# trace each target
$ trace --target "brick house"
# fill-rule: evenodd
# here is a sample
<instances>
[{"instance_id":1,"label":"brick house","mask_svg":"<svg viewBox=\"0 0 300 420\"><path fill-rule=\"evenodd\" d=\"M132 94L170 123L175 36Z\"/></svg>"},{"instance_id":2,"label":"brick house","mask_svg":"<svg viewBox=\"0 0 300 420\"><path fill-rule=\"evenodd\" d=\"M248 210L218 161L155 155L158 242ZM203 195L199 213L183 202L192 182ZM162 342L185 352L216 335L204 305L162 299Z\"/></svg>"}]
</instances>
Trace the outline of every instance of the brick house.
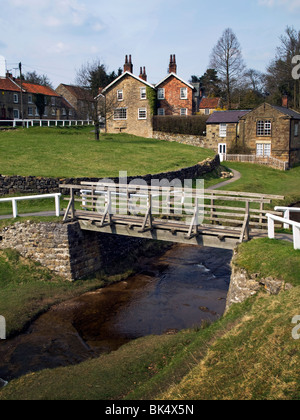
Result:
<instances>
[{"instance_id":1,"label":"brick house","mask_svg":"<svg viewBox=\"0 0 300 420\"><path fill-rule=\"evenodd\" d=\"M284 98L282 107L272 105L265 103L240 118L239 124L240 126L240 142L245 145L250 149L252 154L261 157L266 157L270 156L288 163L292 166L300 162L300 113L288 108L286 98Z\"/></svg>"},{"instance_id":2,"label":"brick house","mask_svg":"<svg viewBox=\"0 0 300 420\"><path fill-rule=\"evenodd\" d=\"M73 107L74 111L73 119L84 120L88 120L92 119L95 110L96 102L89 91L79 86L61 84L56 88L56 92L67 100L67 102Z\"/></svg>"},{"instance_id":3,"label":"brick house","mask_svg":"<svg viewBox=\"0 0 300 420\"><path fill-rule=\"evenodd\" d=\"M10 120L27 119L31 120L36 119L40 119L39 111L36 102L37 95L44 95L45 107L43 119L57 120L58 119L68 119L72 109L71 105L62 97L59 94L49 87L31 83L22 82L22 92L21 89L21 83L19 79L13 78L11 74L7 73L5 77L0 77L0 120Z\"/></svg>"},{"instance_id":4,"label":"brick house","mask_svg":"<svg viewBox=\"0 0 300 420\"><path fill-rule=\"evenodd\" d=\"M157 114L160 115L181 115L179 116L193 115L196 110L195 107L195 87L191 84L185 81L177 75L177 67L175 55L171 55L169 66L169 74L157 84L155 86L157 90Z\"/></svg>"},{"instance_id":5,"label":"brick house","mask_svg":"<svg viewBox=\"0 0 300 420\"><path fill-rule=\"evenodd\" d=\"M210 115L206 123L206 141L205 147L212 149L217 153L219 153L222 155L227 153L232 144L236 143L240 135L240 126L239 128L240 119L245 115L250 112L246 110L242 111L217 111Z\"/></svg>"},{"instance_id":6,"label":"brick house","mask_svg":"<svg viewBox=\"0 0 300 420\"><path fill-rule=\"evenodd\" d=\"M140 69L140 76L133 75L133 66L131 56L126 56L123 74L102 90L102 94L105 95L106 109L106 131L109 133L115 133L124 132L148 138L151 138L153 133L152 116L155 111L154 107L155 101L154 101L156 93L153 85L147 82L146 67Z\"/></svg>"}]
</instances>

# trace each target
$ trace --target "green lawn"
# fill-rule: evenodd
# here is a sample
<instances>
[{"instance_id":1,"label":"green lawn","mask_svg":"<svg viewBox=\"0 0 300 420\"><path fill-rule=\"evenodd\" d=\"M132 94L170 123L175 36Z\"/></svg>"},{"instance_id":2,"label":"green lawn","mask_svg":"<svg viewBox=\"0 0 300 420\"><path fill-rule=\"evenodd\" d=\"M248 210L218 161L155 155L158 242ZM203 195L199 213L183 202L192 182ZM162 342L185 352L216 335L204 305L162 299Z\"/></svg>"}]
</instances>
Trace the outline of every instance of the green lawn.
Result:
<instances>
[{"instance_id":1,"label":"green lawn","mask_svg":"<svg viewBox=\"0 0 300 420\"><path fill-rule=\"evenodd\" d=\"M243 163L227 162L223 163L228 167L234 169L240 172L242 176L240 180L239 180L220 189L231 191L237 191L262 193L278 195L282 195L286 197L286 203L289 204L295 203L300 201L300 166L295 167L286 172L260 165Z\"/></svg>"},{"instance_id":2,"label":"green lawn","mask_svg":"<svg viewBox=\"0 0 300 420\"><path fill-rule=\"evenodd\" d=\"M37 127L10 131L0 132L0 173L4 175L42 176L49 177L114 177L119 175L119 171L127 171L129 176L152 174L174 170L194 165L208 157L214 157L214 152L208 150L171 142L143 138L125 134L101 134L99 143L95 141L92 127L53 128L42 128Z\"/></svg>"}]
</instances>

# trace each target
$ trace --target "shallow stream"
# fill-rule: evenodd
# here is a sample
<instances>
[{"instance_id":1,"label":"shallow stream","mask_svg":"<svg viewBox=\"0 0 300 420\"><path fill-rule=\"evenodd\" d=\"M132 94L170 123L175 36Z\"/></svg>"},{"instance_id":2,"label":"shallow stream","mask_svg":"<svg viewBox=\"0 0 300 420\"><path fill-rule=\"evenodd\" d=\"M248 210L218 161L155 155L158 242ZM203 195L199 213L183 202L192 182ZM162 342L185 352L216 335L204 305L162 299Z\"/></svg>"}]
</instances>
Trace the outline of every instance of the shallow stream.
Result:
<instances>
[{"instance_id":1,"label":"shallow stream","mask_svg":"<svg viewBox=\"0 0 300 420\"><path fill-rule=\"evenodd\" d=\"M231 272L230 263L233 252L220 249L175 245L162 256L145 260L141 266L141 272L125 280L94 292L87 293L79 297L55 306L36 320L25 333L10 340L2 341L0 348L0 378L7 381L25 374L43 369L76 364L86 360L117 349L129 341L146 335L174 333L182 329L199 326L205 321L212 322L218 319L224 313Z\"/></svg>"}]
</instances>

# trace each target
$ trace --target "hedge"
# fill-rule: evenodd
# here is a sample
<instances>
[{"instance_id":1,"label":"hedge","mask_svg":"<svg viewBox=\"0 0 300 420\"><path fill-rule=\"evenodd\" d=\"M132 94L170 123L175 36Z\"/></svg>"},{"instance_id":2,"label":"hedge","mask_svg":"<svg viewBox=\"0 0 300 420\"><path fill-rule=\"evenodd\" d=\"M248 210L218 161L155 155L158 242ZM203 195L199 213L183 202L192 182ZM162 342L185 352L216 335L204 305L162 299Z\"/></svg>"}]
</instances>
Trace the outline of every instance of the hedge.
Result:
<instances>
[{"instance_id":1,"label":"hedge","mask_svg":"<svg viewBox=\"0 0 300 420\"><path fill-rule=\"evenodd\" d=\"M202 115L197 115L193 116L153 116L153 127L154 131L166 132L168 133L177 134L198 135L202 136L206 130L206 122L209 117Z\"/></svg>"}]
</instances>

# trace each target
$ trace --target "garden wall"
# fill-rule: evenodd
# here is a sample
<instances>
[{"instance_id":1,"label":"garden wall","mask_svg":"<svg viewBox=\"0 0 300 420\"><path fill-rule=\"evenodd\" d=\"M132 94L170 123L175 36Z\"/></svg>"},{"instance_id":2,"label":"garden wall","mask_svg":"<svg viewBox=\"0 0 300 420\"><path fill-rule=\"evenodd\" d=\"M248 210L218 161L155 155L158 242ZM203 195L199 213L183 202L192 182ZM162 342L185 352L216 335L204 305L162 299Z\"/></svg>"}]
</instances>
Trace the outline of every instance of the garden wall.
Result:
<instances>
[{"instance_id":1,"label":"garden wall","mask_svg":"<svg viewBox=\"0 0 300 420\"><path fill-rule=\"evenodd\" d=\"M63 178L65 179L55 178L35 177L31 176L27 177L19 176L8 176L0 175L0 196L11 194L44 194L60 192L68 194L70 190L64 191L65 190L60 191L59 184L65 184L80 185L80 183L84 181L89 182L98 182L100 178ZM180 169L176 171L161 173L153 175L149 174L144 176L128 177L128 183L137 178L144 180L150 185L152 179L166 179L171 182L174 179L180 179L182 182L186 179L192 179L199 178L219 167L220 163L219 155L216 155L214 158L206 160L191 167ZM119 183L119 178L109 178L116 183Z\"/></svg>"}]
</instances>

